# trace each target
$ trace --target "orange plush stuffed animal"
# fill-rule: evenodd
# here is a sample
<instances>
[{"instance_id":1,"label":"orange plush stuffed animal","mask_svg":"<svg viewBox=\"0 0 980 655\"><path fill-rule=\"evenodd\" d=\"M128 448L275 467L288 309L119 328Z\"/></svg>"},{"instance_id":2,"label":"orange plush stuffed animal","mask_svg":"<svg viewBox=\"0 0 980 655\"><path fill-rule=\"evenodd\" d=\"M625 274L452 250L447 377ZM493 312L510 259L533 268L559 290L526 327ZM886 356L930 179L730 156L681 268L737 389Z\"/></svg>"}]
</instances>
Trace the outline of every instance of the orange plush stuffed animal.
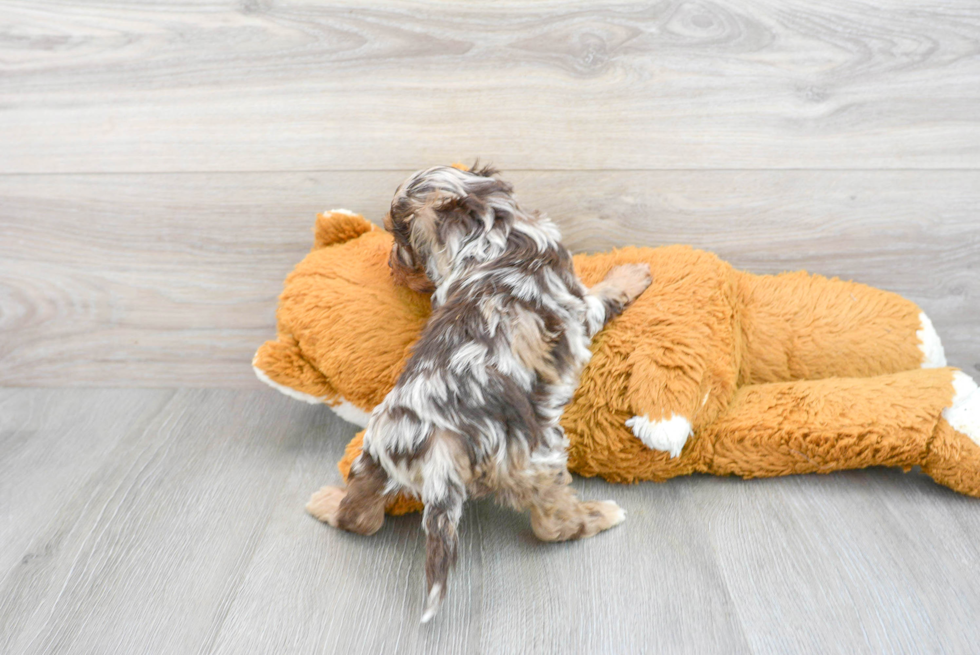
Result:
<instances>
[{"instance_id":1,"label":"orange plush stuffed animal","mask_svg":"<svg viewBox=\"0 0 980 655\"><path fill-rule=\"evenodd\" d=\"M579 389L561 419L570 443L568 469L616 482L659 481L695 472L751 478L880 466L920 467L936 481L962 493L980 497L980 392L970 376L946 366L941 344L928 318L911 301L860 284L801 273L759 276L737 271L714 255L679 245L657 248L624 248L607 253L575 256L576 271L587 286L597 282L616 264L648 262L654 282L640 298L596 337ZM429 298L393 284L387 264L392 238L356 214L339 210L317 216L314 248L287 278L278 311L278 338L261 346L252 362L259 378L295 398L328 404L343 418L361 426L394 384L429 313ZM344 475L361 448L358 434L339 465ZM397 514L421 507L414 499L398 498L388 509Z\"/></svg>"}]
</instances>

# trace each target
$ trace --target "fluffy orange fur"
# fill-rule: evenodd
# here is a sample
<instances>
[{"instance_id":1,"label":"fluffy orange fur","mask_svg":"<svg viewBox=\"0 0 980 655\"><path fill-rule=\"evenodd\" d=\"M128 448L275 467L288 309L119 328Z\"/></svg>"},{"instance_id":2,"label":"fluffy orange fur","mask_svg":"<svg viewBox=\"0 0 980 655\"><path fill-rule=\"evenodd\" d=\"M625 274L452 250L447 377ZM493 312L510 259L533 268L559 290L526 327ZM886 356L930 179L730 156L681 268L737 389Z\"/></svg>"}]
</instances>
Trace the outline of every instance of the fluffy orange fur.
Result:
<instances>
[{"instance_id":1,"label":"fluffy orange fur","mask_svg":"<svg viewBox=\"0 0 980 655\"><path fill-rule=\"evenodd\" d=\"M576 271L588 286L597 282L616 264L648 262L654 279L650 289L594 339L592 359L561 421L570 440L569 470L617 482L658 481L697 472L750 478L881 466L920 467L937 481L967 495L980 496L980 446L948 425L941 412L953 402L953 368L924 369L916 331L920 328L920 308L901 297L855 283L797 272L761 277L736 270L713 255L679 245L659 248L624 248L607 253L575 256ZM387 263L392 238L359 216L336 212L317 217L315 247L287 278L278 311L278 338L260 347L253 364L272 381L335 405L345 401L369 413L393 386L429 313L428 297L393 285ZM687 418L694 429L678 457L645 446L624 423L636 414L657 421L676 415ZM360 433L349 445L339 465L344 476L360 449ZM414 499L398 498L389 503L388 512L403 513L421 507Z\"/></svg>"}]
</instances>

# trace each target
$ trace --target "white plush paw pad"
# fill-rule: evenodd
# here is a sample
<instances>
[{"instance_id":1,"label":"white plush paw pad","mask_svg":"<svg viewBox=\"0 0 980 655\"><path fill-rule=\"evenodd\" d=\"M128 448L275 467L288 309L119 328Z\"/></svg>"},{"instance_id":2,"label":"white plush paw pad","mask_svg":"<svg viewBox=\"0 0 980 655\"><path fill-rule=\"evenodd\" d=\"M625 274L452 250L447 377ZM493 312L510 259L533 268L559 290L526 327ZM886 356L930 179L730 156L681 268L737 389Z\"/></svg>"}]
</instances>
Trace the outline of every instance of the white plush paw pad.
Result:
<instances>
[{"instance_id":1,"label":"white plush paw pad","mask_svg":"<svg viewBox=\"0 0 980 655\"><path fill-rule=\"evenodd\" d=\"M919 341L919 348L923 354L922 368L939 368L947 366L947 362L941 341L929 317L923 312L919 313L920 325L920 329L915 333Z\"/></svg>"},{"instance_id":2,"label":"white plush paw pad","mask_svg":"<svg viewBox=\"0 0 980 655\"><path fill-rule=\"evenodd\" d=\"M648 416L635 416L624 423L630 428L635 436L649 448L669 452L672 458L679 456L688 438L692 433L692 427L690 421L684 417L672 414L670 418L658 421L651 421Z\"/></svg>"},{"instance_id":3,"label":"white plush paw pad","mask_svg":"<svg viewBox=\"0 0 980 655\"><path fill-rule=\"evenodd\" d=\"M953 378L954 396L952 405L943 411L943 418L957 431L967 436L980 446L980 389L976 383L971 377L960 371L956 371Z\"/></svg>"},{"instance_id":4,"label":"white plush paw pad","mask_svg":"<svg viewBox=\"0 0 980 655\"><path fill-rule=\"evenodd\" d=\"M340 214L350 216L359 216L355 212L342 208L338 208L334 209L330 209L322 212L327 215L332 214Z\"/></svg>"}]
</instances>

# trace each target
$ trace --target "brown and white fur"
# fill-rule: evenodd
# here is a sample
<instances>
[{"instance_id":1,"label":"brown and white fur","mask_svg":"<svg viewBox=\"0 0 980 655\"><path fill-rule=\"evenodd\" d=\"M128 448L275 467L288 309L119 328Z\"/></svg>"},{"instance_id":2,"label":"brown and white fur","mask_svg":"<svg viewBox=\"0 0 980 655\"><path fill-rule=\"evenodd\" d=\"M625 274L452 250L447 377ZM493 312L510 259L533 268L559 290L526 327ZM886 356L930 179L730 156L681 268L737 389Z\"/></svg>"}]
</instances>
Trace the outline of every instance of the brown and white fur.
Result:
<instances>
[{"instance_id":1,"label":"brown and white fur","mask_svg":"<svg viewBox=\"0 0 980 655\"><path fill-rule=\"evenodd\" d=\"M557 541L588 537L622 522L625 513L612 501L581 501L569 485L565 435L558 422L578 383L581 370L589 359L591 338L651 283L647 264L618 266L599 284L588 290L574 274L570 253L562 246L558 229L546 216L520 208L509 185L488 168L471 172L439 166L415 173L397 189L385 224L395 239L389 263L396 281L421 291L432 291L432 314L396 386L372 413L363 442L363 453L353 464L347 488L326 487L312 497L307 510L330 525L361 534L372 534L382 526L386 497L404 490L421 498L424 504L423 526L427 536L425 623L434 616L446 592L447 576L457 557L457 527L465 499L490 495L519 511L530 510L533 531L542 540Z\"/></svg>"}]
</instances>

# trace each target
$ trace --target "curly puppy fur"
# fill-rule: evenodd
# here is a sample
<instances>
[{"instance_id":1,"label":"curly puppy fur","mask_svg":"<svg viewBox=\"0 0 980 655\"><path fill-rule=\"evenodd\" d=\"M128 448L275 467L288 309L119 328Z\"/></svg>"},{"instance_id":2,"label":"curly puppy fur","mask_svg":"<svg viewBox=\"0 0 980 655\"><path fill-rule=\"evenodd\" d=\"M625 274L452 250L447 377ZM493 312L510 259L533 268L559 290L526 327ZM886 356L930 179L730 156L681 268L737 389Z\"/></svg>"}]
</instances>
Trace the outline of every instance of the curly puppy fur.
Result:
<instances>
[{"instance_id":1,"label":"curly puppy fur","mask_svg":"<svg viewBox=\"0 0 980 655\"><path fill-rule=\"evenodd\" d=\"M591 337L651 283L647 264L631 264L614 268L602 282L588 290L574 274L570 253L562 246L558 229L545 215L521 209L509 185L490 168L469 171L437 166L414 174L397 189L385 225L395 238L389 262L395 281L420 291L432 291L433 312L395 388L373 412L366 430L362 455L353 463L347 489L327 487L315 494L308 507L312 514L338 528L369 535L382 526L386 496L404 490L424 501L423 527L427 535L427 597L422 622L432 619L445 595L448 572L457 558L457 528L465 499L490 495L519 511L530 510L533 532L543 540L557 541L589 537L622 521L625 513L613 502L581 501L570 487L566 461L567 438L558 422L578 383L582 367L589 361Z\"/></svg>"}]
</instances>

